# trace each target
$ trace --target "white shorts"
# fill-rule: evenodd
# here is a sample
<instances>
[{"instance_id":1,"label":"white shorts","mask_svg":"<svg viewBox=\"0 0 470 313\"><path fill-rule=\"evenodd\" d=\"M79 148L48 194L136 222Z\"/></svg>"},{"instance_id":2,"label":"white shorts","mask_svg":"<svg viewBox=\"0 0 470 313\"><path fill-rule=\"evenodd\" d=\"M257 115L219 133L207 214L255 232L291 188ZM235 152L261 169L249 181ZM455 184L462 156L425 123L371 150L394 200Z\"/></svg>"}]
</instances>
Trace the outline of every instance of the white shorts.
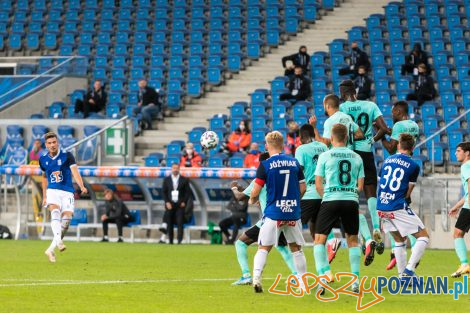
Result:
<instances>
[{"instance_id":1,"label":"white shorts","mask_svg":"<svg viewBox=\"0 0 470 313\"><path fill-rule=\"evenodd\" d=\"M74 194L70 192L65 191L56 189L47 189L46 194L47 201L47 205L51 204L59 206L59 209L63 212L74 212Z\"/></svg>"},{"instance_id":2,"label":"white shorts","mask_svg":"<svg viewBox=\"0 0 470 313\"><path fill-rule=\"evenodd\" d=\"M382 221L382 229L385 233L393 231L398 231L402 237L418 232L420 230L425 228L424 224L411 208L410 208L393 211L378 211L378 214Z\"/></svg>"},{"instance_id":3,"label":"white shorts","mask_svg":"<svg viewBox=\"0 0 470 313\"><path fill-rule=\"evenodd\" d=\"M259 233L258 240L258 244L264 246L277 246L280 232L283 232L286 239L287 243L295 243L301 246L305 244L305 242L302 233L302 224L300 219L296 221L278 221L265 217Z\"/></svg>"}]
</instances>

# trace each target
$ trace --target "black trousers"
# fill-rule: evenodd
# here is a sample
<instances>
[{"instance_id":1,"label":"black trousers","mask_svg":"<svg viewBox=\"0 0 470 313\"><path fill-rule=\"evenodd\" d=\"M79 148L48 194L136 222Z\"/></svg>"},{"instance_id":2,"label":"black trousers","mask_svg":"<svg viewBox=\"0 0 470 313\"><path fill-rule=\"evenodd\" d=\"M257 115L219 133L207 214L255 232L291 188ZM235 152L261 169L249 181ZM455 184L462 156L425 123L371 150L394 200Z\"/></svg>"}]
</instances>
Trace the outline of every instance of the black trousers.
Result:
<instances>
[{"instance_id":1,"label":"black trousers","mask_svg":"<svg viewBox=\"0 0 470 313\"><path fill-rule=\"evenodd\" d=\"M87 102L82 102L84 101L77 99L75 105L75 113L83 112L83 114L85 118L89 116L90 112L97 113L101 111L103 109L95 105L93 105Z\"/></svg>"},{"instance_id":2,"label":"black trousers","mask_svg":"<svg viewBox=\"0 0 470 313\"><path fill-rule=\"evenodd\" d=\"M353 80L357 77L358 73L358 71L350 68L351 67L345 67L340 69L339 70L339 75L343 76L346 75L350 75L352 80Z\"/></svg>"},{"instance_id":3,"label":"black trousers","mask_svg":"<svg viewBox=\"0 0 470 313\"><path fill-rule=\"evenodd\" d=\"M235 241L238 235L238 232L242 224L246 223L246 217L236 217L232 215L232 216L229 217L224 219L219 222L219 226L221 230L225 235L228 241L233 242ZM232 225L233 227L232 235L231 236L228 230Z\"/></svg>"},{"instance_id":4,"label":"black trousers","mask_svg":"<svg viewBox=\"0 0 470 313\"><path fill-rule=\"evenodd\" d=\"M304 101L307 99L304 97L299 95L295 96L289 93L285 93L280 95L280 100L282 101L289 100Z\"/></svg>"},{"instance_id":5,"label":"black trousers","mask_svg":"<svg viewBox=\"0 0 470 313\"><path fill-rule=\"evenodd\" d=\"M418 106L421 106L424 102L433 100L433 98L431 95L423 94L411 93L407 95L406 100L413 100L418 102Z\"/></svg>"},{"instance_id":6,"label":"black trousers","mask_svg":"<svg viewBox=\"0 0 470 313\"><path fill-rule=\"evenodd\" d=\"M103 235L106 236L108 235L108 224L111 223L115 223L117 227L119 237L122 237L123 229L123 227L128 221L122 218L109 218L102 222L103 228Z\"/></svg>"},{"instance_id":7,"label":"black trousers","mask_svg":"<svg viewBox=\"0 0 470 313\"><path fill-rule=\"evenodd\" d=\"M413 74L415 68L417 68L418 67L412 64L403 64L401 68L401 75L412 74Z\"/></svg>"},{"instance_id":8,"label":"black trousers","mask_svg":"<svg viewBox=\"0 0 470 313\"><path fill-rule=\"evenodd\" d=\"M174 238L174 225L178 226L177 227L177 237L178 243L181 243L183 238L183 228L184 222L185 208L176 208L176 205L173 204L173 209L169 210L166 210L165 214L167 226L167 233L170 245L171 243L172 245Z\"/></svg>"}]
</instances>

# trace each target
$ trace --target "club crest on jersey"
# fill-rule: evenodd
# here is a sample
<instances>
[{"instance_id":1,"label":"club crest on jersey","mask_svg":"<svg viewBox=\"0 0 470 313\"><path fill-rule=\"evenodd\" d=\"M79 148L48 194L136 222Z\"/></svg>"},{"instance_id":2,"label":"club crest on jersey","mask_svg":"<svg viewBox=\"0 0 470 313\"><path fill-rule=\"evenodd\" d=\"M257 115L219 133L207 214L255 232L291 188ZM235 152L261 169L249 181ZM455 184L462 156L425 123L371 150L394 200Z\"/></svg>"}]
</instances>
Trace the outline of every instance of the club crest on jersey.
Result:
<instances>
[{"instance_id":1,"label":"club crest on jersey","mask_svg":"<svg viewBox=\"0 0 470 313\"><path fill-rule=\"evenodd\" d=\"M59 183L63 181L63 176L61 172L62 171L55 171L50 174L51 183Z\"/></svg>"},{"instance_id":2,"label":"club crest on jersey","mask_svg":"<svg viewBox=\"0 0 470 313\"><path fill-rule=\"evenodd\" d=\"M60 158L57 163L60 167L62 165L62 161Z\"/></svg>"}]
</instances>

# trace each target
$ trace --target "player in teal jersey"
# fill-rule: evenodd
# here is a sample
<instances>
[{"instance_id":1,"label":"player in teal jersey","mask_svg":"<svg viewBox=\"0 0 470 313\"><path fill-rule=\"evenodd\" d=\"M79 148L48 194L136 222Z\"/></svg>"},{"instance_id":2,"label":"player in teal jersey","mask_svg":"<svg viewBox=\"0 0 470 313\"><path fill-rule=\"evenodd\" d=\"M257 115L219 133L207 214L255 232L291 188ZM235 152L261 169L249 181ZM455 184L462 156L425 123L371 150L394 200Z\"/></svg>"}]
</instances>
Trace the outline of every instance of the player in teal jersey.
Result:
<instances>
[{"instance_id":1,"label":"player in teal jersey","mask_svg":"<svg viewBox=\"0 0 470 313\"><path fill-rule=\"evenodd\" d=\"M332 134L331 138L333 147L332 149L320 155L315 172L316 180L316 190L322 198L321 208L316 221L315 230L315 241L314 252L316 268L319 275L331 276L331 270L329 265L325 247L327 236L331 231L334 225L340 220L346 235L349 251L349 256L352 273L359 276L360 260L360 249L358 245L359 219L359 208L358 193L362 190L364 182L364 170L362 160L358 154L346 147L348 130L343 124L335 124L332 129ZM356 280L352 286L353 292L359 293L359 280ZM321 293L324 293L324 289L320 286Z\"/></svg>"},{"instance_id":2,"label":"player in teal jersey","mask_svg":"<svg viewBox=\"0 0 470 313\"><path fill-rule=\"evenodd\" d=\"M242 234L235 243L237 258L242 271L242 275L240 279L233 283L232 285L250 285L252 282L252 277L250 273L250 269L248 263L248 257L247 250L248 246L255 242L257 242L260 229L262 224L262 219L253 226ZM281 233L279 239L278 245L276 248L283 258L292 273L295 275L297 274L293 260L285 238L283 233ZM239 201L249 199L251 191L254 185L254 179L248 187L241 192L240 187L236 182L232 182L231 187L235 197ZM261 191L259 197L259 202L262 213L265 210L267 199L266 188L264 187ZM269 158L269 154L267 152L260 155L259 160L261 162Z\"/></svg>"},{"instance_id":3,"label":"player in teal jersey","mask_svg":"<svg viewBox=\"0 0 470 313\"><path fill-rule=\"evenodd\" d=\"M316 141L321 142L325 144L329 147L331 144L331 130L334 124L342 124L346 126L348 130L348 147L352 148L355 140L359 140L363 138L363 132L355 122L346 114L340 112L340 101L338 97L334 94L330 94L325 97L323 102L325 113L328 117L324 124L324 130L323 135L320 135L318 128L316 126L317 119L314 115L309 122L314 128L314 132Z\"/></svg>"},{"instance_id":4,"label":"player in teal jersey","mask_svg":"<svg viewBox=\"0 0 470 313\"><path fill-rule=\"evenodd\" d=\"M383 118L381 111L375 103L368 101L356 100L356 90L353 81L349 80L345 80L340 85L340 92L343 102L340 107L341 111L351 116L363 131L364 135L364 140L356 141L354 147L354 151L360 155L363 160L365 173L364 188L364 193L367 200L369 211L373 226L373 233L374 241L371 238L366 219L361 217L361 234L365 240L366 246L365 250L366 260L368 255L374 254L375 247L378 254L382 254L384 250L384 246L380 229L380 220L377 211L377 171L372 148L373 143L381 139L389 130ZM376 136L373 135L373 128L374 124L378 129Z\"/></svg>"},{"instance_id":5,"label":"player in teal jersey","mask_svg":"<svg viewBox=\"0 0 470 313\"><path fill-rule=\"evenodd\" d=\"M398 142L400 134L407 133L413 136L416 143L419 136L419 127L414 121L410 120L408 115L409 109L408 103L405 101L397 101L393 106L392 113L393 123L394 123L390 140L388 140L384 137L382 140L383 147L387 150L390 155L395 154L397 151ZM389 264L385 267L388 271L394 268L396 264L396 260L394 252L395 245L395 241L391 235L389 235L391 243L391 256ZM410 242L411 247L413 247L416 241L415 237L409 234L408 238Z\"/></svg>"},{"instance_id":6,"label":"player in teal jersey","mask_svg":"<svg viewBox=\"0 0 470 313\"><path fill-rule=\"evenodd\" d=\"M454 243L456 252L461 264L457 270L450 276L455 277L459 277L465 274L470 274L470 268L467 256L467 250L464 239L464 235L470 230L470 142L463 142L457 145L457 148L455 153L458 161L462 163L461 168L461 178L464 192L464 196L449 212L450 216L456 217L460 210L454 231Z\"/></svg>"}]
</instances>

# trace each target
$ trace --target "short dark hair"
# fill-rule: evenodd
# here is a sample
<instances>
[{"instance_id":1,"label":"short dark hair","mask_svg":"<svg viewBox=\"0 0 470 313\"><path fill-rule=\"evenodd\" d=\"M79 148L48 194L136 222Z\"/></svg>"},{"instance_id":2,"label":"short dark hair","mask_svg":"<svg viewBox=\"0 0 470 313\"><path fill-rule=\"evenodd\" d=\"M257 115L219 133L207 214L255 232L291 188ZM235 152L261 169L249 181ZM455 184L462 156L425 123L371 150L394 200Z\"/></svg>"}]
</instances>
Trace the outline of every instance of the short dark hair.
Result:
<instances>
[{"instance_id":1,"label":"short dark hair","mask_svg":"<svg viewBox=\"0 0 470 313\"><path fill-rule=\"evenodd\" d=\"M403 100L399 101L396 101L398 102L394 103L393 107L397 107L399 108L407 114L408 114L409 110L409 107L407 102Z\"/></svg>"},{"instance_id":2,"label":"short dark hair","mask_svg":"<svg viewBox=\"0 0 470 313\"><path fill-rule=\"evenodd\" d=\"M332 135L337 141L345 143L347 141L348 137L348 130L346 126L338 123L333 126L331 132Z\"/></svg>"},{"instance_id":3,"label":"short dark hair","mask_svg":"<svg viewBox=\"0 0 470 313\"><path fill-rule=\"evenodd\" d=\"M315 138L314 129L312 125L308 124L305 124L301 126L299 132L300 138Z\"/></svg>"},{"instance_id":4,"label":"short dark hair","mask_svg":"<svg viewBox=\"0 0 470 313\"><path fill-rule=\"evenodd\" d=\"M415 140L413 136L410 134L406 133L402 133L399 137L399 143L402 150L410 151L410 152L412 151L415 144Z\"/></svg>"},{"instance_id":5,"label":"short dark hair","mask_svg":"<svg viewBox=\"0 0 470 313\"><path fill-rule=\"evenodd\" d=\"M457 145L457 149L458 148L460 147L464 152L470 152L470 142L468 141L464 142L462 142Z\"/></svg>"},{"instance_id":6,"label":"short dark hair","mask_svg":"<svg viewBox=\"0 0 470 313\"><path fill-rule=\"evenodd\" d=\"M358 67L358 71L360 69L365 69L363 70L367 71L367 67L363 65L361 65Z\"/></svg>"},{"instance_id":7,"label":"short dark hair","mask_svg":"<svg viewBox=\"0 0 470 313\"><path fill-rule=\"evenodd\" d=\"M270 156L268 152L264 152L260 154L259 157L259 161L261 162L265 160L269 159Z\"/></svg>"},{"instance_id":8,"label":"short dark hair","mask_svg":"<svg viewBox=\"0 0 470 313\"><path fill-rule=\"evenodd\" d=\"M333 94L328 94L326 97L325 95L324 102L327 104L331 107L337 109L338 109L340 105L340 101L339 97Z\"/></svg>"},{"instance_id":9,"label":"short dark hair","mask_svg":"<svg viewBox=\"0 0 470 313\"><path fill-rule=\"evenodd\" d=\"M48 132L43 136L45 137L45 141L46 141L51 138L56 138L56 139L58 138L57 134L51 131L52 132Z\"/></svg>"},{"instance_id":10,"label":"short dark hair","mask_svg":"<svg viewBox=\"0 0 470 313\"><path fill-rule=\"evenodd\" d=\"M339 86L340 94L341 98L344 100L348 99L349 96L356 96L356 88L354 83L352 80L348 79L341 82Z\"/></svg>"}]
</instances>

